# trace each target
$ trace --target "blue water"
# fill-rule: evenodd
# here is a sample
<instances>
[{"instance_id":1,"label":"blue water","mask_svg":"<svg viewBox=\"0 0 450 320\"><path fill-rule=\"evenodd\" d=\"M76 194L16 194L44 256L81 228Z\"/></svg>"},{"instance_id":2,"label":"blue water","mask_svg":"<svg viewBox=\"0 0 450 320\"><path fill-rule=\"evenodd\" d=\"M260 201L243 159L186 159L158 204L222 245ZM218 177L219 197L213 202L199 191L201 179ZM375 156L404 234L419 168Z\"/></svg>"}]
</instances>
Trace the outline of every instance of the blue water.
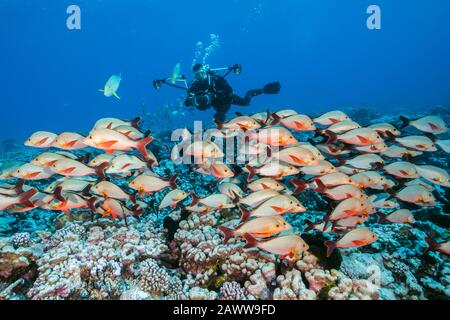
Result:
<instances>
[{"instance_id":1,"label":"blue water","mask_svg":"<svg viewBox=\"0 0 450 320\"><path fill-rule=\"evenodd\" d=\"M0 0L0 99L1 113L0 139L13 138L21 141L36 130L87 132L98 118L108 116L132 118L141 112L140 105L143 100L151 111L158 110L162 105L173 102L184 93L166 88L156 92L152 87L152 79L169 76L174 65L181 60L184 73L189 76L195 45L199 40L208 43L210 33L220 35L221 48L214 53L208 62L217 67L241 63L244 69L243 75L229 77L237 93L277 80L281 81L283 88L281 95L257 97L250 108L240 110L249 113L271 108L292 107L306 113L326 111L332 108L360 106L391 110L401 107L408 107L415 111L450 103L450 29L448 23L450 4L448 0L419 1L381 0L325 0L317 1L295 0L195 1L105 0ZM123 79L119 92L122 99L106 98L99 92L110 75L121 72ZM382 30L370 31L366 26L366 9L371 4L380 5L382 12ZM66 27L66 8L73 3L81 7L82 30L69 31ZM194 112L192 118L210 120L211 113ZM179 117L179 125L186 125L186 118ZM164 129L165 124L162 120L156 130Z\"/></svg>"}]
</instances>

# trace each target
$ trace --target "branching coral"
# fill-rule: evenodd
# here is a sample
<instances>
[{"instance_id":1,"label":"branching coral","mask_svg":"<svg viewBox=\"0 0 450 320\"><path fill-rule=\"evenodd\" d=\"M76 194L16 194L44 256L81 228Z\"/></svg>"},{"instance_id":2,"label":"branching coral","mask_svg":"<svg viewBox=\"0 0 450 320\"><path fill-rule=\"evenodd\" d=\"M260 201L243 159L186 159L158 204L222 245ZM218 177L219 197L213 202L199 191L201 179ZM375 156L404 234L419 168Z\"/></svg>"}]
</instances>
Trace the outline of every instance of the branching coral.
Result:
<instances>
[{"instance_id":1,"label":"branching coral","mask_svg":"<svg viewBox=\"0 0 450 320\"><path fill-rule=\"evenodd\" d=\"M97 227L93 227L84 234L79 228L69 225L56 236L49 239L47 252L38 260L39 270L39 276L31 289L28 293L28 297L34 299L67 299L79 297L86 299L104 299L119 298L127 288L125 280L133 270L129 267L140 259L160 256L167 248L162 240L153 235L149 237L141 236L139 232L122 228L108 227L104 229ZM57 239L61 239L64 235L63 242L57 243Z\"/></svg>"}]
</instances>

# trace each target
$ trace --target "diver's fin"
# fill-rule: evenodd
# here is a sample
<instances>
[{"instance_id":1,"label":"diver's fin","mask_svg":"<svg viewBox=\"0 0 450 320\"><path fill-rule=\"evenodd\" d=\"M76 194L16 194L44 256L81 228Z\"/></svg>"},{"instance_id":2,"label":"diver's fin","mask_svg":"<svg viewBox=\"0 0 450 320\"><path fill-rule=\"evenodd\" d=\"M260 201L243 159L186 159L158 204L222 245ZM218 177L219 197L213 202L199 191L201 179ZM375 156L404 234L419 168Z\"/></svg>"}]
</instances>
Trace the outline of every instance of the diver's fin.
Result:
<instances>
[{"instance_id":1,"label":"diver's fin","mask_svg":"<svg viewBox=\"0 0 450 320\"><path fill-rule=\"evenodd\" d=\"M115 91L113 94L114 98L115 96L119 101L121 99Z\"/></svg>"},{"instance_id":2,"label":"diver's fin","mask_svg":"<svg viewBox=\"0 0 450 320\"><path fill-rule=\"evenodd\" d=\"M273 82L268 84L263 88L263 92L266 94L277 94L279 93L281 89L281 85L280 82Z\"/></svg>"}]
</instances>

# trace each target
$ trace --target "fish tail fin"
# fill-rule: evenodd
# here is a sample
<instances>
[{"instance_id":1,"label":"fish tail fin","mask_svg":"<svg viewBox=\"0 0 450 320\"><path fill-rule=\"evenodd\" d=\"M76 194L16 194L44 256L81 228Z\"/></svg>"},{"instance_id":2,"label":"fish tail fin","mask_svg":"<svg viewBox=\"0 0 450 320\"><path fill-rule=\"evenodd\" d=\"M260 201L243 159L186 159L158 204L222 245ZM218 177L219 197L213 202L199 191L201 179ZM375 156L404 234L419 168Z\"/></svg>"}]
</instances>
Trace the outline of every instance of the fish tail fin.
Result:
<instances>
[{"instance_id":1,"label":"fish tail fin","mask_svg":"<svg viewBox=\"0 0 450 320\"><path fill-rule=\"evenodd\" d=\"M21 179L14 187L15 192L19 194L24 192L23 188L25 183L25 180Z\"/></svg>"},{"instance_id":2,"label":"fish tail fin","mask_svg":"<svg viewBox=\"0 0 450 320\"><path fill-rule=\"evenodd\" d=\"M224 244L228 243L228 242L234 235L234 231L229 228L223 226L219 226L218 228L222 233L224 237Z\"/></svg>"},{"instance_id":3,"label":"fish tail fin","mask_svg":"<svg viewBox=\"0 0 450 320\"><path fill-rule=\"evenodd\" d=\"M124 223L127 229L129 229L129 227L126 215L123 215L123 217Z\"/></svg>"},{"instance_id":4,"label":"fish tail fin","mask_svg":"<svg viewBox=\"0 0 450 320\"><path fill-rule=\"evenodd\" d=\"M216 125L218 130L222 130L224 125L224 123L216 119L215 118L214 122Z\"/></svg>"},{"instance_id":5,"label":"fish tail fin","mask_svg":"<svg viewBox=\"0 0 450 320\"><path fill-rule=\"evenodd\" d=\"M317 187L313 190L319 193L324 193L327 189L326 185L323 183L321 179L317 179L313 181L317 184Z\"/></svg>"},{"instance_id":6,"label":"fish tail fin","mask_svg":"<svg viewBox=\"0 0 450 320\"><path fill-rule=\"evenodd\" d=\"M54 198L58 200L59 201L63 202L67 200L62 196L62 191L63 191L62 187L57 187L54 192Z\"/></svg>"},{"instance_id":7,"label":"fish tail fin","mask_svg":"<svg viewBox=\"0 0 450 320\"><path fill-rule=\"evenodd\" d=\"M88 197L91 195L90 193L92 186L91 184L88 184L81 192L82 195Z\"/></svg>"},{"instance_id":8,"label":"fish tail fin","mask_svg":"<svg viewBox=\"0 0 450 320\"><path fill-rule=\"evenodd\" d=\"M187 206L192 207L198 204L200 200L192 191L190 194L190 195L192 199L191 203Z\"/></svg>"},{"instance_id":9,"label":"fish tail fin","mask_svg":"<svg viewBox=\"0 0 450 320\"><path fill-rule=\"evenodd\" d=\"M385 139L389 142L395 142L396 138L396 136L392 133L389 131L384 132L386 133L387 139Z\"/></svg>"},{"instance_id":10,"label":"fish tail fin","mask_svg":"<svg viewBox=\"0 0 450 320\"><path fill-rule=\"evenodd\" d=\"M396 194L395 190L391 189L393 188L386 188L388 187L384 188L384 191L391 196L394 197L396 196Z\"/></svg>"},{"instance_id":11,"label":"fish tail fin","mask_svg":"<svg viewBox=\"0 0 450 320\"><path fill-rule=\"evenodd\" d=\"M247 233L243 235L246 242L246 245L243 247L246 249L254 248L258 246L258 242L254 237Z\"/></svg>"},{"instance_id":12,"label":"fish tail fin","mask_svg":"<svg viewBox=\"0 0 450 320\"><path fill-rule=\"evenodd\" d=\"M305 223L307 224L307 228L303 231L305 232L309 232L315 229L315 225L312 221L308 220L306 220Z\"/></svg>"},{"instance_id":13,"label":"fish tail fin","mask_svg":"<svg viewBox=\"0 0 450 320\"><path fill-rule=\"evenodd\" d=\"M145 164L146 162L146 166L150 171L154 172L153 167L155 165L155 161L154 159L150 159L148 160L144 159Z\"/></svg>"},{"instance_id":14,"label":"fish tail fin","mask_svg":"<svg viewBox=\"0 0 450 320\"><path fill-rule=\"evenodd\" d=\"M428 246L427 251L433 251L437 250L439 245L438 244L437 242L432 239L432 238L427 236L425 239L426 243L427 241Z\"/></svg>"},{"instance_id":15,"label":"fish tail fin","mask_svg":"<svg viewBox=\"0 0 450 320\"><path fill-rule=\"evenodd\" d=\"M142 119L142 117L140 116L134 119L130 122L131 127L135 127L133 128L140 130L142 129L140 128L139 123ZM149 132L146 132L146 136L149 136L151 133L151 131L147 131Z\"/></svg>"},{"instance_id":16,"label":"fish tail fin","mask_svg":"<svg viewBox=\"0 0 450 320\"><path fill-rule=\"evenodd\" d=\"M347 162L347 159L345 159L342 157L339 156L335 158L338 160L338 164L337 162L336 167L340 167L344 166ZM338 151L337 149L336 151Z\"/></svg>"},{"instance_id":17,"label":"fish tail fin","mask_svg":"<svg viewBox=\"0 0 450 320\"><path fill-rule=\"evenodd\" d=\"M107 179L106 178L106 175L105 170L109 167L109 163L107 162L102 163L102 164L95 168L95 172L98 177L103 180Z\"/></svg>"},{"instance_id":18,"label":"fish tail fin","mask_svg":"<svg viewBox=\"0 0 450 320\"><path fill-rule=\"evenodd\" d=\"M269 117L272 118L272 125L279 124L281 122L282 118L278 115L275 113L269 113Z\"/></svg>"},{"instance_id":19,"label":"fish tail fin","mask_svg":"<svg viewBox=\"0 0 450 320\"><path fill-rule=\"evenodd\" d=\"M150 144L154 139L153 137L149 136L137 142L136 147L136 149L140 152L142 156L146 159L148 158L148 153L146 148L148 144Z\"/></svg>"},{"instance_id":20,"label":"fish tail fin","mask_svg":"<svg viewBox=\"0 0 450 320\"><path fill-rule=\"evenodd\" d=\"M130 194L130 200L135 206L137 202L137 197L138 191L136 191Z\"/></svg>"},{"instance_id":21,"label":"fish tail fin","mask_svg":"<svg viewBox=\"0 0 450 320\"><path fill-rule=\"evenodd\" d=\"M324 224L323 231L327 230L328 226L330 222L330 218L332 213L330 212L326 214L323 219Z\"/></svg>"},{"instance_id":22,"label":"fish tail fin","mask_svg":"<svg viewBox=\"0 0 450 320\"><path fill-rule=\"evenodd\" d=\"M233 202L235 204L239 204L240 200L241 200L239 195L233 190L232 193L234 195Z\"/></svg>"},{"instance_id":23,"label":"fish tail fin","mask_svg":"<svg viewBox=\"0 0 450 320\"><path fill-rule=\"evenodd\" d=\"M313 137L316 138L317 138L324 135L324 131L320 129L316 129ZM311 141L308 141L311 140L313 139L309 139L309 140L307 141L311 143Z\"/></svg>"},{"instance_id":24,"label":"fish tail fin","mask_svg":"<svg viewBox=\"0 0 450 320\"><path fill-rule=\"evenodd\" d=\"M297 179L293 179L290 181L292 185L296 188L294 192L294 194L298 194L307 189L308 187L307 183L301 180Z\"/></svg>"},{"instance_id":25,"label":"fish tail fin","mask_svg":"<svg viewBox=\"0 0 450 320\"><path fill-rule=\"evenodd\" d=\"M246 221L250 218L251 214L251 211L246 209L243 205L238 205L238 207L241 212L241 222L245 222Z\"/></svg>"},{"instance_id":26,"label":"fish tail fin","mask_svg":"<svg viewBox=\"0 0 450 320\"><path fill-rule=\"evenodd\" d=\"M429 138L432 142L437 142L439 140L437 136L432 133L424 133L425 136Z\"/></svg>"},{"instance_id":27,"label":"fish tail fin","mask_svg":"<svg viewBox=\"0 0 450 320\"><path fill-rule=\"evenodd\" d=\"M382 224L386 222L387 220L387 216L386 214L378 213L379 218L378 223L378 224Z\"/></svg>"},{"instance_id":28,"label":"fish tail fin","mask_svg":"<svg viewBox=\"0 0 450 320\"><path fill-rule=\"evenodd\" d=\"M91 153L87 153L87 154L78 158L77 161L82 162L80 163L86 164L88 163L91 155Z\"/></svg>"},{"instance_id":29,"label":"fish tail fin","mask_svg":"<svg viewBox=\"0 0 450 320\"><path fill-rule=\"evenodd\" d=\"M371 163L372 170L379 171L384 169L384 163L380 162L374 162L376 163Z\"/></svg>"},{"instance_id":30,"label":"fish tail fin","mask_svg":"<svg viewBox=\"0 0 450 320\"><path fill-rule=\"evenodd\" d=\"M129 209L133 216L134 217L139 220L140 220L140 216L144 213L144 209L139 206L140 205L135 204L131 209Z\"/></svg>"},{"instance_id":31,"label":"fish tail fin","mask_svg":"<svg viewBox=\"0 0 450 320\"><path fill-rule=\"evenodd\" d=\"M327 249L327 258L329 258L332 254L336 248L337 246L337 241L325 241L324 244Z\"/></svg>"},{"instance_id":32,"label":"fish tail fin","mask_svg":"<svg viewBox=\"0 0 450 320\"><path fill-rule=\"evenodd\" d=\"M254 177L257 173L257 170L254 168L248 165L246 165L246 167L249 171L248 181L252 181Z\"/></svg>"},{"instance_id":33,"label":"fish tail fin","mask_svg":"<svg viewBox=\"0 0 450 320\"><path fill-rule=\"evenodd\" d=\"M92 197L87 200L87 204L88 208L93 212L96 212L97 211L97 207L96 209L95 202L99 199L96 197Z\"/></svg>"},{"instance_id":34,"label":"fish tail fin","mask_svg":"<svg viewBox=\"0 0 450 320\"><path fill-rule=\"evenodd\" d=\"M173 189L177 189L178 186L177 185L178 174L176 174L172 176L169 180L170 185Z\"/></svg>"},{"instance_id":35,"label":"fish tail fin","mask_svg":"<svg viewBox=\"0 0 450 320\"><path fill-rule=\"evenodd\" d=\"M38 191L35 189L31 189L26 192L22 194L18 197L18 204L19 204L25 207L30 208L34 207L34 205L30 200Z\"/></svg>"},{"instance_id":36,"label":"fish tail fin","mask_svg":"<svg viewBox=\"0 0 450 320\"><path fill-rule=\"evenodd\" d=\"M407 118L404 116L400 116L400 121L402 122L399 128L402 129L410 125L411 121Z\"/></svg>"},{"instance_id":37,"label":"fish tail fin","mask_svg":"<svg viewBox=\"0 0 450 320\"><path fill-rule=\"evenodd\" d=\"M327 138L327 139L325 143L327 144L331 144L336 142L338 138L338 135L335 133L329 130L326 130L324 134Z\"/></svg>"},{"instance_id":38,"label":"fish tail fin","mask_svg":"<svg viewBox=\"0 0 450 320\"><path fill-rule=\"evenodd\" d=\"M266 149L266 154L269 159L272 158L273 154L271 146L267 146Z\"/></svg>"},{"instance_id":39,"label":"fish tail fin","mask_svg":"<svg viewBox=\"0 0 450 320\"><path fill-rule=\"evenodd\" d=\"M238 175L242 174L243 170L242 167L239 166L235 164L232 164L230 165L236 175Z\"/></svg>"},{"instance_id":40,"label":"fish tail fin","mask_svg":"<svg viewBox=\"0 0 450 320\"><path fill-rule=\"evenodd\" d=\"M410 154L404 154L402 158L405 162L408 162L413 163L413 156Z\"/></svg>"},{"instance_id":41,"label":"fish tail fin","mask_svg":"<svg viewBox=\"0 0 450 320\"><path fill-rule=\"evenodd\" d=\"M271 113L269 109L267 109L266 112L267 116L265 122L266 124L270 122L269 121L271 118Z\"/></svg>"}]
</instances>

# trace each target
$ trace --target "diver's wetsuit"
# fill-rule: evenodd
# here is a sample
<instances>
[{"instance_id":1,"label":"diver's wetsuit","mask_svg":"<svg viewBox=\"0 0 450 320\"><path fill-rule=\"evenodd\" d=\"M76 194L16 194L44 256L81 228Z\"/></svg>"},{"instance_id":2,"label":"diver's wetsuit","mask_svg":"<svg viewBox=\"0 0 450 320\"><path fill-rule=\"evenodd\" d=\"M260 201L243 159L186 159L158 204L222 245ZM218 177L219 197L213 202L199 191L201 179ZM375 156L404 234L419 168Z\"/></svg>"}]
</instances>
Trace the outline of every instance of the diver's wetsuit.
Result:
<instances>
[{"instance_id":1,"label":"diver's wetsuit","mask_svg":"<svg viewBox=\"0 0 450 320\"><path fill-rule=\"evenodd\" d=\"M252 98L265 92L261 89L249 90L244 98L242 98L233 93L233 89L223 77L216 74L210 74L206 80L197 80L191 84L188 90L189 95L185 102L185 106L194 106L200 110L207 110L212 106L216 111L214 118L219 121L224 122L227 113L232 105L245 106L249 106Z\"/></svg>"}]
</instances>

